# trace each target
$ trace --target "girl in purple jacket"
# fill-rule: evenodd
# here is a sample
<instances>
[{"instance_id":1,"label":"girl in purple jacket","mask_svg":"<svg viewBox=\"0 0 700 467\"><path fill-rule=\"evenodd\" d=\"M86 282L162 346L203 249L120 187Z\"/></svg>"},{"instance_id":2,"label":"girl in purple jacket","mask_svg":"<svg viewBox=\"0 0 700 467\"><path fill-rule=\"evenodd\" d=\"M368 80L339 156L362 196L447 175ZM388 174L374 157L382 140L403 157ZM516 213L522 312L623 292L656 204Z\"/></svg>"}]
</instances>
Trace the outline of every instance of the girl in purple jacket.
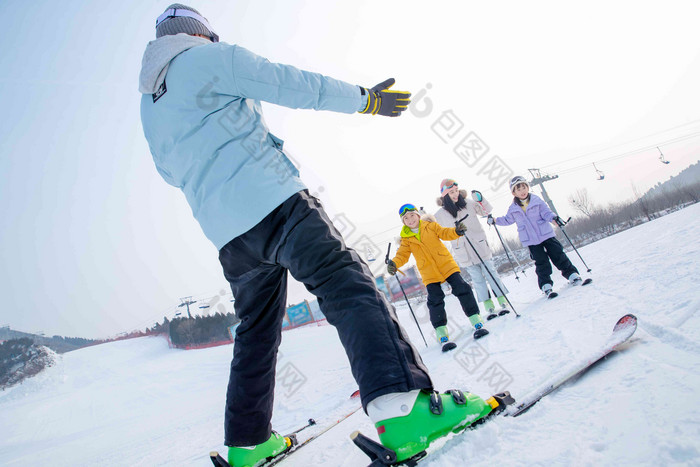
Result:
<instances>
[{"instance_id":1,"label":"girl in purple jacket","mask_svg":"<svg viewBox=\"0 0 700 467\"><path fill-rule=\"evenodd\" d=\"M521 243L529 248L531 257L535 262L539 288L549 297L552 292L553 283L551 279L552 269L550 261L560 270L564 278L568 279L572 285L580 285L582 280L576 268L565 254L561 243L557 240L552 226L559 218L552 212L544 201L536 195L529 193L529 184L523 176L516 176L510 182L510 188L515 200L504 217L488 218L488 223L504 226L516 223L518 227L518 232Z\"/></svg>"}]
</instances>

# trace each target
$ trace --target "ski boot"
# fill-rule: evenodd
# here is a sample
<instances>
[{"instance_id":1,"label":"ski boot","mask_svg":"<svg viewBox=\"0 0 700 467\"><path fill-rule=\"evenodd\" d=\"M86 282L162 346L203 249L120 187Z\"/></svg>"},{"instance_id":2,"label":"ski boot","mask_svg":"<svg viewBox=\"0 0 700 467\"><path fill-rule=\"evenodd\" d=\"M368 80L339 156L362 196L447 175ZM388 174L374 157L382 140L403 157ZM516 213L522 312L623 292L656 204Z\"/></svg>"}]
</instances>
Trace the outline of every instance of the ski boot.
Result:
<instances>
[{"instance_id":1,"label":"ski boot","mask_svg":"<svg viewBox=\"0 0 700 467\"><path fill-rule=\"evenodd\" d=\"M474 339L478 339L484 336L489 334L489 331L485 328L483 327L483 323L477 323L475 326L475 330L473 334Z\"/></svg>"},{"instance_id":2,"label":"ski boot","mask_svg":"<svg viewBox=\"0 0 700 467\"><path fill-rule=\"evenodd\" d=\"M571 285L575 286L579 285L584 286L588 285L593 282L593 278L588 278L584 279L578 274L577 273L573 273L573 274L569 276L569 281Z\"/></svg>"},{"instance_id":3,"label":"ski boot","mask_svg":"<svg viewBox=\"0 0 700 467\"><path fill-rule=\"evenodd\" d=\"M456 348L456 344L452 342L449 342L449 338L447 328L447 326L441 326L435 329L438 341L442 346L442 351L445 352L452 350Z\"/></svg>"},{"instance_id":4,"label":"ski boot","mask_svg":"<svg viewBox=\"0 0 700 467\"><path fill-rule=\"evenodd\" d=\"M542 286L542 290L548 299L552 299L558 296L558 293L554 292L551 284L545 284Z\"/></svg>"},{"instance_id":5,"label":"ski boot","mask_svg":"<svg viewBox=\"0 0 700 467\"><path fill-rule=\"evenodd\" d=\"M381 442L380 455L388 465L399 463L408 459L416 460L426 455L425 450L434 440L445 436L452 432L458 433L482 419L492 411L494 406L475 395L457 390L451 390L441 394L435 391L414 390L403 393L394 393L381 396L370 402L367 407L367 413L375 425ZM358 446L371 456L358 442L357 437L362 435L355 433L353 439Z\"/></svg>"},{"instance_id":6,"label":"ski boot","mask_svg":"<svg viewBox=\"0 0 700 467\"><path fill-rule=\"evenodd\" d=\"M583 281L579 274L574 272L569 276L568 280L571 285L576 286L581 285Z\"/></svg>"},{"instance_id":7,"label":"ski boot","mask_svg":"<svg viewBox=\"0 0 700 467\"><path fill-rule=\"evenodd\" d=\"M473 334L474 339L478 339L490 333L483 325L483 322L480 315L478 313L468 317L470 321L475 328L475 332Z\"/></svg>"},{"instance_id":8,"label":"ski boot","mask_svg":"<svg viewBox=\"0 0 700 467\"><path fill-rule=\"evenodd\" d=\"M498 313L499 317L507 314L511 312L510 311L507 307L507 300L505 296L501 296L497 297L497 299L501 307L501 309Z\"/></svg>"},{"instance_id":9,"label":"ski boot","mask_svg":"<svg viewBox=\"0 0 700 467\"><path fill-rule=\"evenodd\" d=\"M490 298L483 302L485 311L486 311L487 316L486 320L491 320L497 317L498 316L495 311L495 306L492 299Z\"/></svg>"},{"instance_id":10,"label":"ski boot","mask_svg":"<svg viewBox=\"0 0 700 467\"><path fill-rule=\"evenodd\" d=\"M228 454L228 462L231 467L251 467L259 464L264 461L268 461L290 449L293 443L291 438L282 436L273 431L269 439L262 443L254 446L242 447L229 447Z\"/></svg>"}]
</instances>

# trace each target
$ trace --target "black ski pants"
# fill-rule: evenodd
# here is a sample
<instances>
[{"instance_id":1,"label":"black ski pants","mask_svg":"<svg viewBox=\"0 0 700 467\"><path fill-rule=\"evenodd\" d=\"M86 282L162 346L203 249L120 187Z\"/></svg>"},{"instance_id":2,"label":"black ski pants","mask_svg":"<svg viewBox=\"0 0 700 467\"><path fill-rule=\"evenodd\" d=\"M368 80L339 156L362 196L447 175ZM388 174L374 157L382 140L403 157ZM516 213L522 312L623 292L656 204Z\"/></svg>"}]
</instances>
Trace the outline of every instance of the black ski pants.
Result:
<instances>
[{"instance_id":1,"label":"black ski pants","mask_svg":"<svg viewBox=\"0 0 700 467\"><path fill-rule=\"evenodd\" d=\"M445 295L439 282L431 283L426 286L428 293L427 305L429 311L431 324L436 328L447 325L447 318L444 299ZM463 310L468 317L479 313L479 309L471 288L464 280L459 273L454 273L446 279L452 289L452 293L458 298Z\"/></svg>"},{"instance_id":2,"label":"black ski pants","mask_svg":"<svg viewBox=\"0 0 700 467\"><path fill-rule=\"evenodd\" d=\"M352 373L359 386L363 408L375 398L388 393L432 388L430 377L416 349L411 345L399 323L394 309L377 288L369 268L354 250L347 247L317 199L302 191L289 198L249 231L231 241L220 250L219 257L225 276L233 290L235 313L241 320L236 332L225 410L225 444L229 446L247 446L262 443L270 437L275 383L275 370L286 306L287 271L317 297L322 311L331 325L335 326L350 363Z\"/></svg>"},{"instance_id":3,"label":"black ski pants","mask_svg":"<svg viewBox=\"0 0 700 467\"><path fill-rule=\"evenodd\" d=\"M565 253L561 244L554 236L537 245L532 245L528 247L530 251L531 257L535 262L538 284L540 289L546 284L553 284L551 279L552 269L550 261L561 271L563 277L568 280L569 276L574 273L578 273L577 269L571 262Z\"/></svg>"}]
</instances>

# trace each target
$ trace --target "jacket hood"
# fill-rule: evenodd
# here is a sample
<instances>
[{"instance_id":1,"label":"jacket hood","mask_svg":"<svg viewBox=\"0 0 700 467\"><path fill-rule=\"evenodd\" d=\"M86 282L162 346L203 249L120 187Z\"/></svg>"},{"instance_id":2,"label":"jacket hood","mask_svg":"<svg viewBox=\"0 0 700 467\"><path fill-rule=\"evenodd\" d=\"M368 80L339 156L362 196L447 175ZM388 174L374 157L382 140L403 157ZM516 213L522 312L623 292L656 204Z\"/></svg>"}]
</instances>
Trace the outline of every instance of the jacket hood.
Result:
<instances>
[{"instance_id":1,"label":"jacket hood","mask_svg":"<svg viewBox=\"0 0 700 467\"><path fill-rule=\"evenodd\" d=\"M154 94L164 81L170 62L181 53L194 47L203 45L212 44L211 40L182 33L180 34L164 36L148 43L142 59L142 66L139 78L139 92L143 94Z\"/></svg>"},{"instance_id":2,"label":"jacket hood","mask_svg":"<svg viewBox=\"0 0 700 467\"><path fill-rule=\"evenodd\" d=\"M443 206L443 197L438 197L436 201L437 205L441 207ZM467 198L467 191L465 190L459 190L459 192L466 201Z\"/></svg>"},{"instance_id":3,"label":"jacket hood","mask_svg":"<svg viewBox=\"0 0 700 467\"><path fill-rule=\"evenodd\" d=\"M402 238L410 237L415 235L408 226L404 225L402 228L399 236L395 238L395 242L399 247L401 244ZM421 229L428 223L433 222L437 222L437 221L434 215L427 213L423 213L420 218L419 229Z\"/></svg>"}]
</instances>

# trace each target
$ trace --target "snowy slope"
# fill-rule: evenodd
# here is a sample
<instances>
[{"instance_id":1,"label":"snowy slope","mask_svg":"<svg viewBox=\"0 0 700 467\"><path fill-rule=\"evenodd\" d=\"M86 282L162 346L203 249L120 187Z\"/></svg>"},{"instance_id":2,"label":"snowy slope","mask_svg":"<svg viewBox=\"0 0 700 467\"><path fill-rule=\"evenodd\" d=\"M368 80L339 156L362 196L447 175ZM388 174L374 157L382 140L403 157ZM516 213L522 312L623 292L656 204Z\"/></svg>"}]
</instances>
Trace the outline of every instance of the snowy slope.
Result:
<instances>
[{"instance_id":1,"label":"snowy slope","mask_svg":"<svg viewBox=\"0 0 700 467\"><path fill-rule=\"evenodd\" d=\"M700 256L700 204L581 248L596 282L584 288L570 288L560 276L553 276L561 297L548 301L542 298L532 269L517 283L512 276L505 279L513 304L523 317L505 316L486 324L492 334L474 343L456 299L448 296L449 323L459 348L444 355L433 341L424 303L412 305L430 345L426 350L405 305L397 309L402 322L421 352L438 389L457 387L485 396L508 388L516 399L607 338L617 318L630 311L641 319L634 339L576 381L549 396L519 418L499 418L468 433L451 439L422 466L476 465L700 465L700 324L698 317L700 298L695 285ZM162 338L144 338L102 345L64 354L58 364L18 387L0 393L0 465L41 464L63 466L88 465L208 465L207 451L221 447L223 406L232 346L192 351L171 350ZM356 388L334 329L327 325L284 332L279 366L274 428L283 432L304 424L310 416L322 423L355 409L360 402L347 398ZM361 410L281 465L365 466L368 460L347 438L355 428L374 438L374 430ZM569 257L584 272L575 253Z\"/></svg>"}]
</instances>

